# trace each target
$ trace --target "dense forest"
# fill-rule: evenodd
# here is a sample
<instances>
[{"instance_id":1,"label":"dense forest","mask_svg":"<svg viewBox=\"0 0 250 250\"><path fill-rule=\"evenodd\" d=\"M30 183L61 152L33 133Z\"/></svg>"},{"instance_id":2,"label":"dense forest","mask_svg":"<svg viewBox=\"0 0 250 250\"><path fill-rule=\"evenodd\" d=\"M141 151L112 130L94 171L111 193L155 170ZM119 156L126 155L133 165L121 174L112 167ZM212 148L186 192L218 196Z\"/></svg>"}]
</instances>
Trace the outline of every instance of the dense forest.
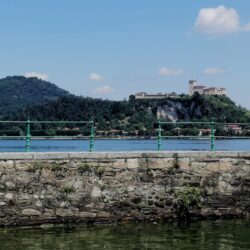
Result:
<instances>
[{"instance_id":1,"label":"dense forest","mask_svg":"<svg viewBox=\"0 0 250 250\"><path fill-rule=\"evenodd\" d=\"M0 80L0 117L7 116L12 112L16 112L19 108L26 108L30 106L48 103L50 101L55 100L59 97L69 95L69 92L58 87L56 85L49 82L38 79L34 77L28 78L21 76L14 76L12 77L7 77Z\"/></svg>"},{"instance_id":2,"label":"dense forest","mask_svg":"<svg viewBox=\"0 0 250 250\"><path fill-rule=\"evenodd\" d=\"M68 120L75 121L87 121L94 120L97 131L116 131L116 133L134 133L135 130L138 135L150 135L155 133L157 124L157 120L166 121L212 121L232 123L237 122L245 123L250 121L250 116L249 111L237 105L226 96L207 96L196 93L191 97L186 95L182 95L175 98L168 98L160 100L144 100L136 99L131 95L128 100L116 101L97 99L72 95L54 85L35 78L29 79L22 77L13 77L13 79L7 78L13 86L6 88L0 93L7 99L9 99L16 103L9 109L1 103L0 108L3 120L27 120L28 116L32 120L55 120L64 121ZM198 133L192 126L182 126L184 131L188 134ZM176 125L166 125L165 129L169 131L174 131ZM43 129L45 125L36 125L35 130ZM14 87L17 83L20 84L20 80L22 84L15 91ZM71 130L78 125L74 124L68 127ZM27 92L32 88L32 94ZM66 128L66 123L64 128L60 127L61 130ZM51 130L51 134L56 133Z\"/></svg>"}]
</instances>

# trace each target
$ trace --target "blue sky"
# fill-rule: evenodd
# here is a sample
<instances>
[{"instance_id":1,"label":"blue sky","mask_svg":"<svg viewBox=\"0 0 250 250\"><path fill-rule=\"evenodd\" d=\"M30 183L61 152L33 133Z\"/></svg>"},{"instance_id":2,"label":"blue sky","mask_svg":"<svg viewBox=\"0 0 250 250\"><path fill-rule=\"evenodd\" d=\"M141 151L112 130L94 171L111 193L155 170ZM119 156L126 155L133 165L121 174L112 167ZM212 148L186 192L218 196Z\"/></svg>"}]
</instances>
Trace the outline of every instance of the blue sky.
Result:
<instances>
[{"instance_id":1,"label":"blue sky","mask_svg":"<svg viewBox=\"0 0 250 250\"><path fill-rule=\"evenodd\" d=\"M223 1L207 0L125 0L36 0L1 0L0 5L1 14L0 19L1 40L0 47L0 77L15 75L37 76L46 79L71 92L78 95L98 97L112 99L123 99L136 92L143 91L151 93L167 92L188 93L188 80L192 78L211 86L225 87L229 96L235 101L245 107L250 108L249 94L250 90L250 48L250 1L244 0L227 0Z\"/></svg>"}]
</instances>

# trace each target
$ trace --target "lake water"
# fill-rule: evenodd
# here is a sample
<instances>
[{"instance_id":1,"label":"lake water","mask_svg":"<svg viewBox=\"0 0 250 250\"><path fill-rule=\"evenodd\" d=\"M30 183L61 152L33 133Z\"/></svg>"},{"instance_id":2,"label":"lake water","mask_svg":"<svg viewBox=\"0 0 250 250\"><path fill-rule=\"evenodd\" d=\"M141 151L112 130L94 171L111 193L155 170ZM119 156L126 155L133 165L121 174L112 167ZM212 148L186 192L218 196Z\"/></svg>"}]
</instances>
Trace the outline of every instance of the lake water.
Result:
<instances>
[{"instance_id":1,"label":"lake water","mask_svg":"<svg viewBox=\"0 0 250 250\"><path fill-rule=\"evenodd\" d=\"M157 149L157 140L144 139L126 140L109 139L107 140L95 140L94 149L96 151L150 151ZM88 151L89 147L89 140L31 140L31 152L53 152ZM210 140L201 140L193 139L195 140L179 139L169 139L167 140L162 140L162 150L177 151L203 151L210 150ZM228 139L226 140L216 140L215 144L218 151L250 151L250 139ZM25 140L0 140L0 152L23 152L25 147Z\"/></svg>"},{"instance_id":2,"label":"lake water","mask_svg":"<svg viewBox=\"0 0 250 250\"><path fill-rule=\"evenodd\" d=\"M192 223L188 226L179 226L172 224L161 224L157 225L151 224L100 225L88 226L66 227L56 227L47 229L43 228L32 228L0 229L0 250L52 250L63 249L68 250L75 249L73 250L104 249L160 249L177 250L181 249L200 250L231 250L250 249L250 222L245 222L236 220L230 221L209 221Z\"/></svg>"}]
</instances>

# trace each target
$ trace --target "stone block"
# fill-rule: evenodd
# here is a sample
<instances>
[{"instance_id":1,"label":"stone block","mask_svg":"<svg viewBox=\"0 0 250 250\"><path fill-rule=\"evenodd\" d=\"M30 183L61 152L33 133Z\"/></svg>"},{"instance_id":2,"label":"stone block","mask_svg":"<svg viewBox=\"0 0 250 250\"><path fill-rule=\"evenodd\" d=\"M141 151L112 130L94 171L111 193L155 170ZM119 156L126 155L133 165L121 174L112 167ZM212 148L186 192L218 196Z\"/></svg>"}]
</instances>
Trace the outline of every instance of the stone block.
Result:
<instances>
[{"instance_id":1,"label":"stone block","mask_svg":"<svg viewBox=\"0 0 250 250\"><path fill-rule=\"evenodd\" d=\"M134 169L138 168L138 158L134 158L136 159L127 159L127 168L130 169Z\"/></svg>"},{"instance_id":2,"label":"stone block","mask_svg":"<svg viewBox=\"0 0 250 250\"><path fill-rule=\"evenodd\" d=\"M148 161L148 168L151 169L157 170L158 169L167 169L173 167L174 161L174 159L172 158L149 158Z\"/></svg>"},{"instance_id":3,"label":"stone block","mask_svg":"<svg viewBox=\"0 0 250 250\"><path fill-rule=\"evenodd\" d=\"M49 209L45 208L44 211L43 217L46 218L52 218L54 215L54 209Z\"/></svg>"},{"instance_id":4,"label":"stone block","mask_svg":"<svg viewBox=\"0 0 250 250\"><path fill-rule=\"evenodd\" d=\"M22 212L23 215L32 216L40 216L43 214L39 211L34 209L28 208L27 209L23 209Z\"/></svg>"},{"instance_id":5,"label":"stone block","mask_svg":"<svg viewBox=\"0 0 250 250\"><path fill-rule=\"evenodd\" d=\"M128 186L127 189L128 192L133 192L135 189L135 187L133 186Z\"/></svg>"},{"instance_id":6,"label":"stone block","mask_svg":"<svg viewBox=\"0 0 250 250\"><path fill-rule=\"evenodd\" d=\"M125 170L126 166L125 159L117 159L113 162L112 163L112 168L118 168L123 169L124 168Z\"/></svg>"},{"instance_id":7,"label":"stone block","mask_svg":"<svg viewBox=\"0 0 250 250\"><path fill-rule=\"evenodd\" d=\"M19 153L0 153L0 160L26 160L31 159L29 160L33 159L33 153L29 153L25 152L21 153L17 152Z\"/></svg>"},{"instance_id":8,"label":"stone block","mask_svg":"<svg viewBox=\"0 0 250 250\"><path fill-rule=\"evenodd\" d=\"M79 210L75 208L76 209L61 208L57 208L55 212L56 216L63 217L77 217L79 213Z\"/></svg>"},{"instance_id":9,"label":"stone block","mask_svg":"<svg viewBox=\"0 0 250 250\"><path fill-rule=\"evenodd\" d=\"M239 157L239 152L235 151L219 151L211 152L211 150L208 154L209 157L214 158L212 157L216 158L220 158L218 159L225 158L235 158Z\"/></svg>"},{"instance_id":10,"label":"stone block","mask_svg":"<svg viewBox=\"0 0 250 250\"><path fill-rule=\"evenodd\" d=\"M89 218L94 218L98 215L96 213L86 212L79 212L79 217L88 219Z\"/></svg>"},{"instance_id":11,"label":"stone block","mask_svg":"<svg viewBox=\"0 0 250 250\"><path fill-rule=\"evenodd\" d=\"M144 152L142 156L144 158L173 158L175 153L177 152L169 151L146 151L148 152Z\"/></svg>"},{"instance_id":12,"label":"stone block","mask_svg":"<svg viewBox=\"0 0 250 250\"><path fill-rule=\"evenodd\" d=\"M225 158L220 158L220 162L223 163L223 162L230 163L233 165L236 165L240 159L238 158L224 157Z\"/></svg>"},{"instance_id":13,"label":"stone block","mask_svg":"<svg viewBox=\"0 0 250 250\"><path fill-rule=\"evenodd\" d=\"M103 219L107 219L111 217L111 214L107 212L103 211L102 211L98 213L97 216L99 218Z\"/></svg>"},{"instance_id":14,"label":"stone block","mask_svg":"<svg viewBox=\"0 0 250 250\"><path fill-rule=\"evenodd\" d=\"M233 167L233 164L230 162L223 161L225 162L220 162L219 165L219 170L224 172L227 171L232 171Z\"/></svg>"},{"instance_id":15,"label":"stone block","mask_svg":"<svg viewBox=\"0 0 250 250\"><path fill-rule=\"evenodd\" d=\"M105 159L107 158L107 154L103 152L90 152L92 153L86 152L71 152L73 153L69 153L68 155L70 159Z\"/></svg>"},{"instance_id":16,"label":"stone block","mask_svg":"<svg viewBox=\"0 0 250 250\"><path fill-rule=\"evenodd\" d=\"M179 159L182 158L196 157L198 155L197 152L191 151L176 151L171 154L173 154L172 157L174 157L174 153L176 156L176 153Z\"/></svg>"},{"instance_id":17,"label":"stone block","mask_svg":"<svg viewBox=\"0 0 250 250\"><path fill-rule=\"evenodd\" d=\"M50 168L42 168L41 175L42 178L48 179L52 179L54 176Z\"/></svg>"},{"instance_id":18,"label":"stone block","mask_svg":"<svg viewBox=\"0 0 250 250\"><path fill-rule=\"evenodd\" d=\"M206 170L210 172L216 172L220 171L220 163L218 162L211 163L213 162L209 163L206 165Z\"/></svg>"},{"instance_id":19,"label":"stone block","mask_svg":"<svg viewBox=\"0 0 250 250\"><path fill-rule=\"evenodd\" d=\"M16 186L14 182L10 181L8 181L5 183L5 187L6 186L8 190L14 190Z\"/></svg>"},{"instance_id":20,"label":"stone block","mask_svg":"<svg viewBox=\"0 0 250 250\"><path fill-rule=\"evenodd\" d=\"M44 160L45 158L45 160L56 159L69 159L69 155L68 153L58 152L59 153L55 152L50 152L52 153L44 152L35 152L33 156L34 160L38 160L40 159Z\"/></svg>"},{"instance_id":21,"label":"stone block","mask_svg":"<svg viewBox=\"0 0 250 250\"><path fill-rule=\"evenodd\" d=\"M191 167L190 166L189 158L181 158L177 160L179 161L178 162L180 169L184 169L187 170Z\"/></svg>"},{"instance_id":22,"label":"stone block","mask_svg":"<svg viewBox=\"0 0 250 250\"><path fill-rule=\"evenodd\" d=\"M238 154L239 158L250 158L250 152L239 152Z\"/></svg>"},{"instance_id":23,"label":"stone block","mask_svg":"<svg viewBox=\"0 0 250 250\"><path fill-rule=\"evenodd\" d=\"M189 163L190 167L189 170L192 175L198 173L200 173L204 171L207 171L206 166L207 168L207 163L201 162L190 161L190 165Z\"/></svg>"},{"instance_id":24,"label":"stone block","mask_svg":"<svg viewBox=\"0 0 250 250\"><path fill-rule=\"evenodd\" d=\"M12 193L6 193L4 197L4 201L11 202L15 201L14 200L14 194Z\"/></svg>"},{"instance_id":25,"label":"stone block","mask_svg":"<svg viewBox=\"0 0 250 250\"><path fill-rule=\"evenodd\" d=\"M10 160L3 160L5 161L1 160L0 163L0 172L2 168L2 170L7 170L14 169L14 161Z\"/></svg>"},{"instance_id":26,"label":"stone block","mask_svg":"<svg viewBox=\"0 0 250 250\"><path fill-rule=\"evenodd\" d=\"M17 161L16 160L15 168L16 170L21 171L27 171L33 168L33 164L31 162Z\"/></svg>"},{"instance_id":27,"label":"stone block","mask_svg":"<svg viewBox=\"0 0 250 250\"><path fill-rule=\"evenodd\" d=\"M43 205L41 201L39 200L38 199L35 203L35 206L41 208L42 208Z\"/></svg>"},{"instance_id":28,"label":"stone block","mask_svg":"<svg viewBox=\"0 0 250 250\"><path fill-rule=\"evenodd\" d=\"M93 187L91 192L91 196L95 198L97 198L101 197L101 191L99 187Z\"/></svg>"},{"instance_id":29,"label":"stone block","mask_svg":"<svg viewBox=\"0 0 250 250\"><path fill-rule=\"evenodd\" d=\"M143 152L139 152L133 151L135 152L121 152L107 153L107 158L110 159L123 159L138 158L142 157Z\"/></svg>"}]
</instances>

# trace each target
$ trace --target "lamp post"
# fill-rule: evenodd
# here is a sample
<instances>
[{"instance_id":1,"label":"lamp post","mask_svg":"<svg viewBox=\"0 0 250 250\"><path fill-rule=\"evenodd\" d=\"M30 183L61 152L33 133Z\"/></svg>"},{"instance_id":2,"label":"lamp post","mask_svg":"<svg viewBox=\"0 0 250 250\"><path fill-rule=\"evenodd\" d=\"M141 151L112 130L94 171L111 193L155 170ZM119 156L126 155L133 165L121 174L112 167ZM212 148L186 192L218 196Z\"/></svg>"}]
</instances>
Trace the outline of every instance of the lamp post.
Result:
<instances>
[{"instance_id":1,"label":"lamp post","mask_svg":"<svg viewBox=\"0 0 250 250\"><path fill-rule=\"evenodd\" d=\"M29 117L26 123L26 142L25 151L28 152L30 151L30 139L31 141L30 127L31 121L30 123Z\"/></svg>"},{"instance_id":2,"label":"lamp post","mask_svg":"<svg viewBox=\"0 0 250 250\"><path fill-rule=\"evenodd\" d=\"M160 151L161 149L161 143L162 145L161 138L161 125L159 120L158 122L158 145L157 150Z\"/></svg>"},{"instance_id":3,"label":"lamp post","mask_svg":"<svg viewBox=\"0 0 250 250\"><path fill-rule=\"evenodd\" d=\"M211 151L215 151L215 123L213 122L211 122Z\"/></svg>"},{"instance_id":4,"label":"lamp post","mask_svg":"<svg viewBox=\"0 0 250 250\"><path fill-rule=\"evenodd\" d=\"M90 137L90 141L89 152L93 152L94 148L94 121L92 121L90 122L91 126Z\"/></svg>"}]
</instances>

